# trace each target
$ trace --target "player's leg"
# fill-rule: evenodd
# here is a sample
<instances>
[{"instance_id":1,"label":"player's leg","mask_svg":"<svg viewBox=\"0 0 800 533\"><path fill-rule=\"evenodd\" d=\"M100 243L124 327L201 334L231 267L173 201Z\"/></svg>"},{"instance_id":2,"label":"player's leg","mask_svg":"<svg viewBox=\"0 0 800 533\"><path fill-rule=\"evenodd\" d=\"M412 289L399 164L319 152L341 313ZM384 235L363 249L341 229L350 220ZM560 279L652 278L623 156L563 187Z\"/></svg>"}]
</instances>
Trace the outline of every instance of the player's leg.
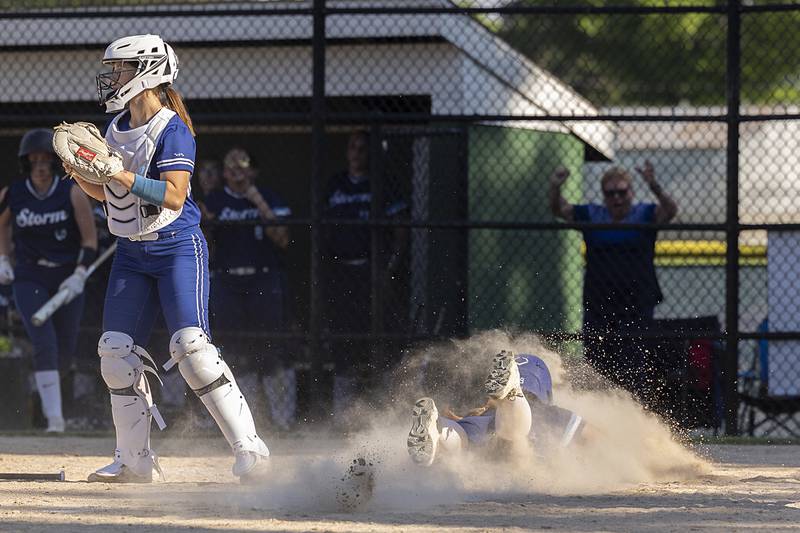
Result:
<instances>
[{"instance_id":1,"label":"player's leg","mask_svg":"<svg viewBox=\"0 0 800 533\"><path fill-rule=\"evenodd\" d=\"M89 482L151 482L154 467L160 472L156 456L150 446L151 419L155 418L160 428L164 427L163 420L154 404L146 371L156 375L155 364L147 352L141 347L146 341L157 314L157 293L154 280L141 272L137 259L135 245L121 241L112 267L104 306L103 327L104 331L98 343L102 378L109 389L112 414L116 435L114 461L89 476Z\"/></svg>"},{"instance_id":2,"label":"player's leg","mask_svg":"<svg viewBox=\"0 0 800 533\"><path fill-rule=\"evenodd\" d=\"M202 402L216 422L235 454L234 475L245 476L251 473L262 459L269 456L269 450L257 433L250 409L232 373L208 335L208 307L209 287L207 245L199 230L185 238L166 241L159 249L165 254L164 261L155 260L154 269L158 277L159 296L168 328L173 334L170 341L170 360L165 366L166 370L176 365L189 386Z\"/></svg>"},{"instance_id":3,"label":"player's leg","mask_svg":"<svg viewBox=\"0 0 800 533\"><path fill-rule=\"evenodd\" d=\"M58 367L71 378L74 376L76 350L78 342L79 329L82 318L85 299L83 294L79 294L71 301L56 311L52 318L56 335L58 350ZM64 392L66 409L68 416L74 416L73 402L74 396L66 396L67 392L72 395L74 383L68 382L67 391Z\"/></svg>"},{"instance_id":4,"label":"player's leg","mask_svg":"<svg viewBox=\"0 0 800 533\"><path fill-rule=\"evenodd\" d=\"M526 440L531 428L531 413L530 406L523 395L520 379L520 374L513 353L506 351L502 351L493 359L490 373L485 383L485 392L494 400L495 408L495 433L497 437L514 442L522 442Z\"/></svg>"},{"instance_id":5,"label":"player's leg","mask_svg":"<svg viewBox=\"0 0 800 533\"><path fill-rule=\"evenodd\" d=\"M250 276L235 276L219 272L213 278L209 294L210 325L214 334L215 344L231 369L236 373L238 385L250 401L251 409L256 417L259 410L259 401L252 396L259 392L259 381L257 373L257 359L258 353L255 348L261 344L253 339L240 337L236 334L242 331L256 333L261 330L253 326L257 310L249 308L247 296L250 290L247 280Z\"/></svg>"},{"instance_id":6,"label":"player's leg","mask_svg":"<svg viewBox=\"0 0 800 533\"><path fill-rule=\"evenodd\" d=\"M18 279L13 285L13 292L16 306L34 350L33 356L34 378L41 402L43 413L48 422L47 432L63 432L65 425L63 415L59 368L58 345L55 325L52 319L39 326L34 326L31 320L34 313L52 296L45 286L38 282Z\"/></svg>"},{"instance_id":7,"label":"player's leg","mask_svg":"<svg viewBox=\"0 0 800 533\"><path fill-rule=\"evenodd\" d=\"M287 430L295 421L297 393L297 386L295 370L292 363L294 359L289 351L289 343L281 339L273 339L268 342L262 343L263 351L259 359L259 370L261 374L263 388L267 401L271 420L274 426ZM255 287L247 296L247 308L252 310L257 319L253 324L257 331L270 332L286 331L287 323L285 310L286 286L284 273L275 271L257 276Z\"/></svg>"},{"instance_id":8,"label":"player's leg","mask_svg":"<svg viewBox=\"0 0 800 533\"><path fill-rule=\"evenodd\" d=\"M325 287L327 309L326 319L329 332L337 334L360 334L369 333L370 329L371 298L369 281L370 275L369 264L357 265L342 263L331 263L328 269ZM341 414L351 407L359 385L359 378L363 378L364 370L368 365L371 346L368 340L341 338L329 341L331 359L334 366L334 373L332 387L332 408L334 413Z\"/></svg>"}]
</instances>

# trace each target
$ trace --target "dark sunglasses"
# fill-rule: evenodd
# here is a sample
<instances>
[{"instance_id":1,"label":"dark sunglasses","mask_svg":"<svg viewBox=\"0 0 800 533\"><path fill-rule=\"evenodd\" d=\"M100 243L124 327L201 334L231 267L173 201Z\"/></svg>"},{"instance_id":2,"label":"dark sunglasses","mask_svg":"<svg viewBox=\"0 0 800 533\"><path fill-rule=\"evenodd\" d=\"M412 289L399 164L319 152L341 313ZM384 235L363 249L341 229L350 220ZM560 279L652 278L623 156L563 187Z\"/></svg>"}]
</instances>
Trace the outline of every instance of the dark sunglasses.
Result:
<instances>
[{"instance_id":1,"label":"dark sunglasses","mask_svg":"<svg viewBox=\"0 0 800 533\"><path fill-rule=\"evenodd\" d=\"M603 195L606 197L618 196L622 197L628 194L629 188L622 188L620 189L613 189L603 190Z\"/></svg>"}]
</instances>

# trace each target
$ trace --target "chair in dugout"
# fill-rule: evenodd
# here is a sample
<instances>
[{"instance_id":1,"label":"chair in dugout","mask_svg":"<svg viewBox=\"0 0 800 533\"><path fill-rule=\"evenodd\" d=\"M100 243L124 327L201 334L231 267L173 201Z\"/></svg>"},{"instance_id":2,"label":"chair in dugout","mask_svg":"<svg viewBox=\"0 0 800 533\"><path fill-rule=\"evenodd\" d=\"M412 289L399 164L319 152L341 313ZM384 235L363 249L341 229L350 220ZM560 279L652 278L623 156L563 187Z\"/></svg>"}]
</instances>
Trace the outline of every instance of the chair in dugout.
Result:
<instances>
[{"instance_id":1,"label":"chair in dugout","mask_svg":"<svg viewBox=\"0 0 800 533\"><path fill-rule=\"evenodd\" d=\"M719 363L722 351L719 339L721 328L717 316L683 319L659 319L654 321L655 332L666 336L654 340L651 351L653 359L654 376L652 405L656 412L673 420L683 428L708 428L717 432L720 428L722 409Z\"/></svg>"},{"instance_id":2,"label":"chair in dugout","mask_svg":"<svg viewBox=\"0 0 800 533\"><path fill-rule=\"evenodd\" d=\"M774 395L770 393L769 380L770 371L769 350L769 341L760 338L745 368L739 372L739 428L750 436L755 436L757 431L760 436L772 436L776 435L800 438L800 395ZM762 333L769 330L769 321L765 319L757 330Z\"/></svg>"}]
</instances>

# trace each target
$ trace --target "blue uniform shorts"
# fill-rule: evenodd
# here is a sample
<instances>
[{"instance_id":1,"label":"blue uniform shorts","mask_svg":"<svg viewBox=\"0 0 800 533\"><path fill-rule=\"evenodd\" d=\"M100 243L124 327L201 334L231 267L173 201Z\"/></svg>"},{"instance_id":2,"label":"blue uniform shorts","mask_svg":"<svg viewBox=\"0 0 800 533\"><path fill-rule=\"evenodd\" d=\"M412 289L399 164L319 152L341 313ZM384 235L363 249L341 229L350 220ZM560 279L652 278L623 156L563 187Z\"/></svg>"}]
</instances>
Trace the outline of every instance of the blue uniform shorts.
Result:
<instances>
[{"instance_id":1,"label":"blue uniform shorts","mask_svg":"<svg viewBox=\"0 0 800 533\"><path fill-rule=\"evenodd\" d=\"M581 433L585 424L582 418L569 410L533 399L528 400L531 408L532 422L529 438L534 441L549 444L562 441L568 443ZM495 429L495 411L491 410L480 416L467 416L457 422L465 431L471 446L483 446L493 437Z\"/></svg>"},{"instance_id":2,"label":"blue uniform shorts","mask_svg":"<svg viewBox=\"0 0 800 533\"><path fill-rule=\"evenodd\" d=\"M102 328L106 331L119 331L130 335L138 345L146 346L160 307L170 335L185 327L199 327L210 337L208 320L209 280L207 243L198 225L180 231L159 233L159 240L134 242L126 238L120 238L112 266L105 298Z\"/></svg>"}]
</instances>

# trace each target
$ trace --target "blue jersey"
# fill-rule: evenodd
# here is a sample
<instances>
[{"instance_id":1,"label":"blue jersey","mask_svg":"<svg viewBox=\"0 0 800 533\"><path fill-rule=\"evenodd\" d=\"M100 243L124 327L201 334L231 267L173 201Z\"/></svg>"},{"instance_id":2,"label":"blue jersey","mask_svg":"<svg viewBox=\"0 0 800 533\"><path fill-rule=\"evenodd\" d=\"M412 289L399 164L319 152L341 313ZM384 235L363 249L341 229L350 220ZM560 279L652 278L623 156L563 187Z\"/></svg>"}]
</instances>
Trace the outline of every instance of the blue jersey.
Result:
<instances>
[{"instance_id":1,"label":"blue jersey","mask_svg":"<svg viewBox=\"0 0 800 533\"><path fill-rule=\"evenodd\" d=\"M15 181L9 188L8 193L9 207L11 211L16 260L18 268L37 264L49 266L62 265L76 265L81 246L81 237L74 215L70 194L75 182L55 177L51 186L46 193L40 195L35 189L29 179Z\"/></svg>"},{"instance_id":2,"label":"blue jersey","mask_svg":"<svg viewBox=\"0 0 800 533\"><path fill-rule=\"evenodd\" d=\"M242 195L226 187L211 192L206 199L206 207L223 225L215 226L213 230L215 252L213 262L214 269L221 270L244 267L255 267L259 269L283 269L283 262L280 253L266 234L264 225L236 224L224 225L225 222L250 221L261 220L257 207ZM292 215L290 207L275 193L265 188L259 187L259 191L277 218L286 218Z\"/></svg>"},{"instance_id":3,"label":"blue jersey","mask_svg":"<svg viewBox=\"0 0 800 533\"><path fill-rule=\"evenodd\" d=\"M653 306L662 300L654 266L656 230L645 230L605 229L601 230L587 229L583 233L586 249L586 268L584 294L584 302L587 310L602 313L610 313L619 310L636 310ZM574 220L580 222L611 223L612 219L607 207L596 204L574 206ZM654 223L656 205L651 203L640 203L632 206L631 210L621 223Z\"/></svg>"},{"instance_id":4,"label":"blue jersey","mask_svg":"<svg viewBox=\"0 0 800 533\"><path fill-rule=\"evenodd\" d=\"M177 114L170 119L157 140L155 151L150 163L146 177L160 181L161 172L174 171L186 171L190 173L190 179L194 169L194 165L196 154L196 147L195 140L188 127ZM193 198L190 189L179 217L159 231L159 233L171 232L199 225L201 216L199 208ZM127 112L117 123L120 130L130 129L130 116Z\"/></svg>"},{"instance_id":5,"label":"blue jersey","mask_svg":"<svg viewBox=\"0 0 800 533\"><path fill-rule=\"evenodd\" d=\"M370 179L355 181L346 173L341 173L331 177L326 196L325 217L336 219L353 219L368 220L370 216L372 197ZM367 259L370 255L370 228L366 226L336 226L329 229L326 236L328 252L335 259L346 260ZM386 217L392 217L407 209L406 203L390 194L386 193L382 215Z\"/></svg>"}]
</instances>

